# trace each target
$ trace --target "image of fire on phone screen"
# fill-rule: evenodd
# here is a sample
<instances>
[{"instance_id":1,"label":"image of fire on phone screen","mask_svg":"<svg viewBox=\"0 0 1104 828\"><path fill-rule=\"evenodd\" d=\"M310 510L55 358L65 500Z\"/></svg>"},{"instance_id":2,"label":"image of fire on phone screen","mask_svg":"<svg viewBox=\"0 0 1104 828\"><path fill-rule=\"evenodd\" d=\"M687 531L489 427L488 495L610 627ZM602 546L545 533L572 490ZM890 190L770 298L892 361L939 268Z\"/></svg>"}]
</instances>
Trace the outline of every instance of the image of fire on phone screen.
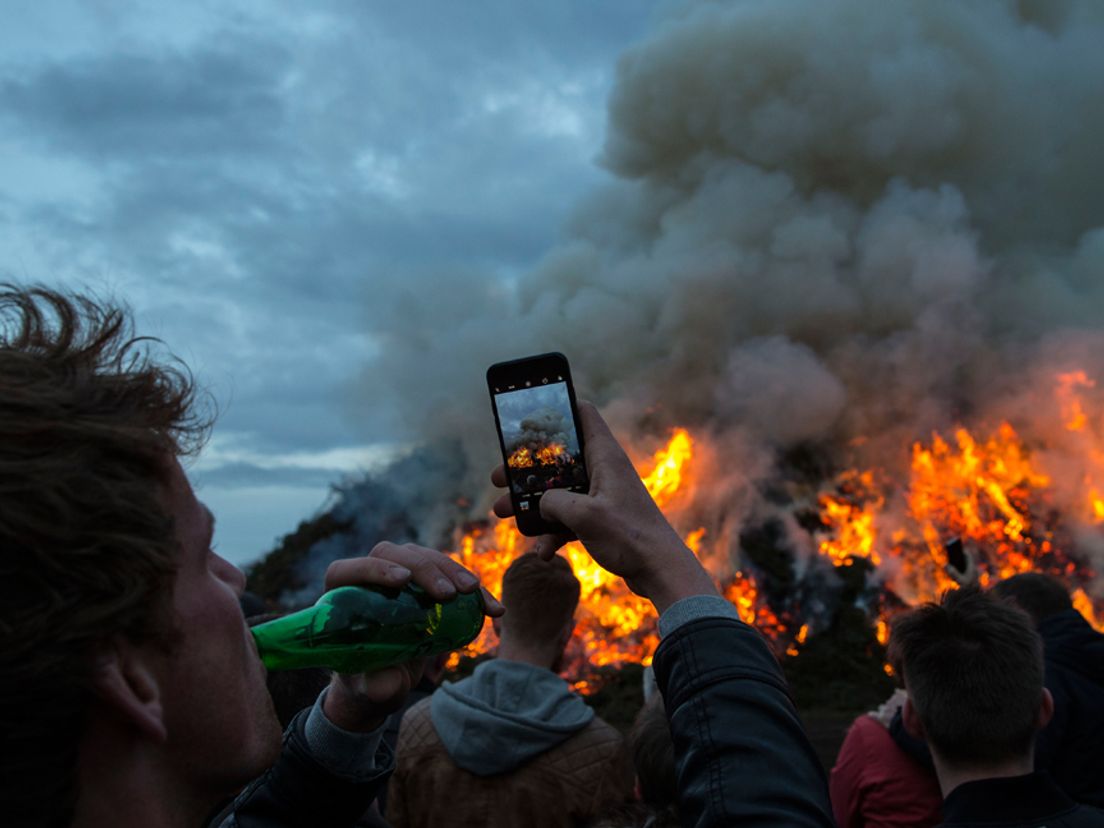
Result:
<instances>
[{"instance_id":1,"label":"image of fire on phone screen","mask_svg":"<svg viewBox=\"0 0 1104 828\"><path fill-rule=\"evenodd\" d=\"M567 360L561 353L550 353L492 365L486 373L517 526L522 535L533 536L564 531L561 525L542 519L540 512L540 498L549 489L562 488L579 493L589 492L589 482L584 459L582 435L579 428L575 396Z\"/></svg>"}]
</instances>

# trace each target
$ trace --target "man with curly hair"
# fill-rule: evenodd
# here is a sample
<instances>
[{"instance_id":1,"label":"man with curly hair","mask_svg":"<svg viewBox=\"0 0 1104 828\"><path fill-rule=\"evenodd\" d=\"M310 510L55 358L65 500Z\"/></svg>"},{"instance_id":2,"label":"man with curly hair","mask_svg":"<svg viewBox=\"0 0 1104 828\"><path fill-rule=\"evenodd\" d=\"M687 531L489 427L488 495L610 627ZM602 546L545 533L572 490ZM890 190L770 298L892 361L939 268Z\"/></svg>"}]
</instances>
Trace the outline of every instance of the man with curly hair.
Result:
<instances>
[{"instance_id":1,"label":"man with curly hair","mask_svg":"<svg viewBox=\"0 0 1104 828\"><path fill-rule=\"evenodd\" d=\"M417 663L362 676L335 676L314 706L294 721L283 741L266 687L264 670L238 604L245 576L211 549L215 518L194 494L179 461L199 450L209 427L191 377L181 362L156 357L157 342L133 337L126 311L106 303L44 289L0 288L0 745L0 817L7 826L200 826L255 778L220 820L229 827L354 824L383 785L392 762L388 749L377 752L385 718L417 679ZM334 562L325 585L418 583L438 599L479 588L477 579L442 554L418 547L380 544L366 557ZM491 598L488 612L502 612Z\"/></svg>"}]
</instances>

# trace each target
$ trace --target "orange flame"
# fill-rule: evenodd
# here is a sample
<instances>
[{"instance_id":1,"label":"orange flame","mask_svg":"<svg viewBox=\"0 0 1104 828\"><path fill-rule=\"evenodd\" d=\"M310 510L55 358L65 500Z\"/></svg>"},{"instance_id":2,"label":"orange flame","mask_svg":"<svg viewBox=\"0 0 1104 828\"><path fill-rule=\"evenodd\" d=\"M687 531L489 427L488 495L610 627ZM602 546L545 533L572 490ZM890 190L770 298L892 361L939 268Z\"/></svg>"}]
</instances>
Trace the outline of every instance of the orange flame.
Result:
<instances>
[{"instance_id":1,"label":"orange flame","mask_svg":"<svg viewBox=\"0 0 1104 828\"><path fill-rule=\"evenodd\" d=\"M534 459L527 446L522 446L515 450L508 459L508 466L511 468L528 468L534 466Z\"/></svg>"},{"instance_id":2,"label":"orange flame","mask_svg":"<svg viewBox=\"0 0 1104 828\"><path fill-rule=\"evenodd\" d=\"M536 453L537 462L543 465L555 465L560 459L569 457L565 445L558 443L552 443L539 449Z\"/></svg>"},{"instance_id":3,"label":"orange flame","mask_svg":"<svg viewBox=\"0 0 1104 828\"><path fill-rule=\"evenodd\" d=\"M693 445L689 433L684 429L676 429L666 447L655 454L652 471L642 477L644 483L649 493L661 508L667 504L679 489L682 483L683 471L692 459L693 453Z\"/></svg>"},{"instance_id":4,"label":"orange flame","mask_svg":"<svg viewBox=\"0 0 1104 828\"><path fill-rule=\"evenodd\" d=\"M874 620L874 636L884 647L889 639L889 608L931 600L957 584L948 576L944 541L955 535L977 551L981 585L1025 571L1046 571L1073 585L1088 582L1095 574L1062 552L1069 539L1057 534L1050 503L1055 480L1010 422L1001 422L988 434L961 428L911 445L907 475L897 480L880 468L845 470L817 498L821 528L816 533L816 550L836 567L867 561L897 600L886 601ZM632 594L621 580L599 567L579 543L570 543L562 551L582 585L576 632L567 654L569 674L580 692L593 692L599 685L592 668L629 662L649 663L658 640L652 604ZM1104 417L1094 417L1086 394L1097 385L1082 370L1057 375L1054 393L1061 430L1087 460L1078 517L1085 524L1104 524L1104 436ZM720 587L743 621L754 625L791 657L799 654L811 630L804 619L786 614L780 618L768 604L750 572L738 571ZM454 558L479 575L488 589L499 595L505 570L525 547L512 522L501 521L491 529L478 524L459 539ZM695 453L694 441L685 429L678 429L640 472L647 490L665 511L684 507ZM555 444L533 452L522 446L509 459L515 469L556 462L566 449ZM1104 631L1104 602L1079 589L1072 594L1076 608L1097 628ZM711 546L724 540L709 538L703 526L685 534L685 543L699 558L710 559ZM497 644L490 625L464 653L470 655L493 651ZM859 450L868 443L860 438L851 443Z\"/></svg>"},{"instance_id":5,"label":"orange flame","mask_svg":"<svg viewBox=\"0 0 1104 828\"><path fill-rule=\"evenodd\" d=\"M1078 393L1079 389L1089 389L1095 387L1096 383L1087 376L1086 372L1079 370L1066 373L1062 373L1057 376L1058 383L1056 393L1060 405L1063 422L1066 429L1070 431L1083 431L1088 423L1088 418L1084 411L1083 404Z\"/></svg>"},{"instance_id":6,"label":"orange flame","mask_svg":"<svg viewBox=\"0 0 1104 828\"><path fill-rule=\"evenodd\" d=\"M1073 605L1076 610L1081 613L1088 623L1099 632L1104 632L1104 613L1098 613L1095 608L1092 600L1083 589L1078 588L1071 595Z\"/></svg>"},{"instance_id":7,"label":"orange flame","mask_svg":"<svg viewBox=\"0 0 1104 828\"><path fill-rule=\"evenodd\" d=\"M650 602L631 593L621 579L598 566L579 542L568 543L560 553L568 560L581 585L580 604L576 616L576 632L566 654L566 674L574 678L573 686L582 693L598 689L590 668L633 662L648 665L658 642L654 609ZM498 596L506 568L523 551L523 540L512 521L499 521L491 532L478 525L460 537L458 550L451 557L480 576L485 587ZM650 466L641 476L648 491L662 508L672 503L683 488L693 456L693 441L686 429L676 429L665 446L652 456ZM724 593L735 604L741 617L758 624L768 635L782 633L786 628L759 597L756 585L750 577L739 572ZM479 638L462 652L453 654L448 665L455 668L462 655L471 656L493 651L498 642L491 626L487 624ZM701 526L687 534L684 541L696 556L702 554L706 532ZM531 464L534 458L526 451L525 456Z\"/></svg>"},{"instance_id":8,"label":"orange flame","mask_svg":"<svg viewBox=\"0 0 1104 828\"><path fill-rule=\"evenodd\" d=\"M818 540L819 552L837 566L847 566L862 557L878 568L888 587L908 604L933 599L956 584L946 572L947 559L943 543L955 535L978 551L979 582L984 586L1016 574L1035 570L1049 572L1067 582L1091 579L1095 574L1063 553L1056 538L1051 496L1055 484L1012 425L1004 421L987 437L979 438L965 428L955 429L952 440L933 432L930 443L914 443L907 482L898 488L881 482L877 470L848 470L838 477L832 490L819 496L822 531ZM1058 375L1054 393L1063 429L1075 435L1091 467L1084 480L1085 513L1074 517L1089 523L1104 523L1104 499L1094 481L1094 468L1104 476L1104 442L1097 444L1089 426L1092 421L1081 393L1096 386L1083 370ZM1079 609L1095 624L1094 604L1082 590ZM889 636L884 614L876 624L877 639L884 644Z\"/></svg>"},{"instance_id":9,"label":"orange flame","mask_svg":"<svg viewBox=\"0 0 1104 828\"><path fill-rule=\"evenodd\" d=\"M874 548L876 539L874 523L876 513L882 506L885 500L879 495L873 494L873 473L869 471L860 474L847 472L840 479L840 489L856 492L865 503L855 503L823 493L820 498L821 520L835 534L822 540L819 545L820 553L831 559L835 565L851 565L856 557L867 558L876 566L882 561Z\"/></svg>"}]
</instances>

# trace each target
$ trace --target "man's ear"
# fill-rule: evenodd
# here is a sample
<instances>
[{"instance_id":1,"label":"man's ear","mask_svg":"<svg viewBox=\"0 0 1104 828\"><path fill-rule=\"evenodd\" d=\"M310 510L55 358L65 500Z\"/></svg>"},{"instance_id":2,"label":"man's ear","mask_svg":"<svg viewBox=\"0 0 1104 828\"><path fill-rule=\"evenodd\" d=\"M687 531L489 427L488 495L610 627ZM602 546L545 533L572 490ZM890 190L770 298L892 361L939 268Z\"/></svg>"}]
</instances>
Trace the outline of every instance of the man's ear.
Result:
<instances>
[{"instance_id":1,"label":"man's ear","mask_svg":"<svg viewBox=\"0 0 1104 828\"><path fill-rule=\"evenodd\" d=\"M97 660L93 680L93 690L102 705L152 741L164 743L167 737L159 683L151 662L155 656L149 648L141 648L118 638L104 649Z\"/></svg>"},{"instance_id":2,"label":"man's ear","mask_svg":"<svg viewBox=\"0 0 1104 828\"><path fill-rule=\"evenodd\" d=\"M1044 687L1037 717L1036 727L1040 732L1049 724L1054 713L1054 702L1052 694L1048 689Z\"/></svg>"},{"instance_id":3,"label":"man's ear","mask_svg":"<svg viewBox=\"0 0 1104 828\"><path fill-rule=\"evenodd\" d=\"M910 735L917 739L922 740L926 739L922 722L918 713L912 703L910 698L906 697L902 709L902 718L905 729Z\"/></svg>"}]
</instances>

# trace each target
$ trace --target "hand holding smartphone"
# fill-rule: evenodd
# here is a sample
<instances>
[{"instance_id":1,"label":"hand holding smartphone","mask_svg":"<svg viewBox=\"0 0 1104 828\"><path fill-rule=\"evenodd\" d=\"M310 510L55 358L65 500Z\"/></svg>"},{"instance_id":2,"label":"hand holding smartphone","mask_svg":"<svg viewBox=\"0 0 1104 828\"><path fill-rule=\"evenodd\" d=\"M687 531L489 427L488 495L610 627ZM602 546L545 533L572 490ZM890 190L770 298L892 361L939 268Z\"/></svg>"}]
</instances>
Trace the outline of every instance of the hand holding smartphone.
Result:
<instances>
[{"instance_id":1,"label":"hand holding smartphone","mask_svg":"<svg viewBox=\"0 0 1104 828\"><path fill-rule=\"evenodd\" d=\"M567 359L558 352L493 364L486 373L506 473L509 493L518 529L525 536L537 536L565 531L563 526L544 520L540 513L540 498L548 489L561 488L582 494L589 492L589 479L585 464L582 431L579 426L576 400Z\"/></svg>"},{"instance_id":2,"label":"hand holding smartphone","mask_svg":"<svg viewBox=\"0 0 1104 828\"><path fill-rule=\"evenodd\" d=\"M952 567L960 573L966 574L968 567L968 562L962 541L956 537L946 542L944 547L948 560L948 565Z\"/></svg>"}]
</instances>

